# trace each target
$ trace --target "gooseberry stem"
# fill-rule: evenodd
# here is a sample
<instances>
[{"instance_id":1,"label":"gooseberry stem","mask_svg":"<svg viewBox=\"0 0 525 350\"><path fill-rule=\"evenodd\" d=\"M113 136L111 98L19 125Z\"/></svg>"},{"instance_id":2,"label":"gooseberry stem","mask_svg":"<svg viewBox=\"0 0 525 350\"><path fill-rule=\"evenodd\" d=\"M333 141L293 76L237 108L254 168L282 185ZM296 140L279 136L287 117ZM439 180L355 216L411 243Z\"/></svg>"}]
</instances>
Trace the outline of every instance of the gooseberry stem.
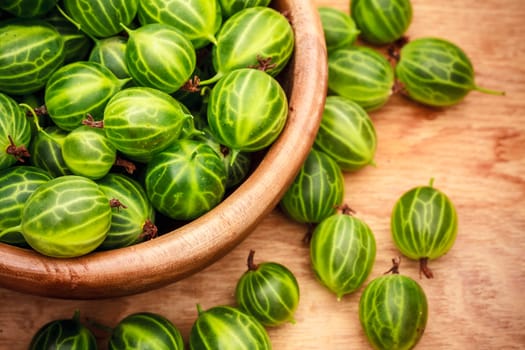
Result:
<instances>
[{"instance_id":1,"label":"gooseberry stem","mask_svg":"<svg viewBox=\"0 0 525 350\"><path fill-rule=\"evenodd\" d=\"M22 103L18 105L24 108L26 108L31 115L33 119L33 121L38 132L42 133L47 137L54 141L55 142L59 143L54 137L49 134L40 126L37 112L34 108L27 104L23 103ZM41 110L45 109L47 114L47 108L46 110L45 106L42 106L37 109Z\"/></svg>"},{"instance_id":2,"label":"gooseberry stem","mask_svg":"<svg viewBox=\"0 0 525 350\"><path fill-rule=\"evenodd\" d=\"M383 273L385 274L391 273L394 274L399 274L399 268L401 260L401 258L399 257L395 258L392 258L392 262L393 266L387 271Z\"/></svg>"},{"instance_id":3,"label":"gooseberry stem","mask_svg":"<svg viewBox=\"0 0 525 350\"><path fill-rule=\"evenodd\" d=\"M421 279L421 274L426 275L424 276L430 279L434 277L433 274L433 273L429 267L428 266L428 262L429 258L427 257L420 259L420 277Z\"/></svg>"},{"instance_id":4,"label":"gooseberry stem","mask_svg":"<svg viewBox=\"0 0 525 350\"><path fill-rule=\"evenodd\" d=\"M313 234L314 229L315 231L315 224L311 223L309 224L308 225L307 230L302 240L304 244L310 244Z\"/></svg>"},{"instance_id":5,"label":"gooseberry stem","mask_svg":"<svg viewBox=\"0 0 525 350\"><path fill-rule=\"evenodd\" d=\"M93 116L92 115L88 113L86 117L86 119L82 120L82 124L93 128L104 128L104 124L103 120L95 120Z\"/></svg>"},{"instance_id":6,"label":"gooseberry stem","mask_svg":"<svg viewBox=\"0 0 525 350\"><path fill-rule=\"evenodd\" d=\"M17 161L23 163L25 162L24 157L30 157L30 154L25 145L22 145L18 146L15 144L13 139L11 135L7 135L10 143L9 145L6 149L6 153L11 155L15 157Z\"/></svg>"},{"instance_id":7,"label":"gooseberry stem","mask_svg":"<svg viewBox=\"0 0 525 350\"><path fill-rule=\"evenodd\" d=\"M350 215L354 215L356 212L356 211L352 209L349 205L345 203L346 204L340 205L338 209L340 210L342 214L352 216Z\"/></svg>"},{"instance_id":8,"label":"gooseberry stem","mask_svg":"<svg viewBox=\"0 0 525 350\"><path fill-rule=\"evenodd\" d=\"M184 116L185 122L188 121L187 129L185 132L188 137L197 136L201 136L205 134L204 131L200 130L195 127L195 124L193 115L189 114L185 114Z\"/></svg>"},{"instance_id":9,"label":"gooseberry stem","mask_svg":"<svg viewBox=\"0 0 525 350\"><path fill-rule=\"evenodd\" d=\"M199 315L203 312L203 310L200 304L196 304L197 312Z\"/></svg>"},{"instance_id":10,"label":"gooseberry stem","mask_svg":"<svg viewBox=\"0 0 525 350\"><path fill-rule=\"evenodd\" d=\"M235 163L236 159L240 152L240 150L230 149L231 153L231 157L229 163L230 166L234 166L232 165Z\"/></svg>"},{"instance_id":11,"label":"gooseberry stem","mask_svg":"<svg viewBox=\"0 0 525 350\"><path fill-rule=\"evenodd\" d=\"M56 6L56 7L60 14L65 18L73 25L79 30L82 31L81 25L72 18L63 10L61 6L57 5Z\"/></svg>"},{"instance_id":12,"label":"gooseberry stem","mask_svg":"<svg viewBox=\"0 0 525 350\"><path fill-rule=\"evenodd\" d=\"M194 77L189 79L181 88L183 90L191 93L200 91L200 86L199 88L200 83L200 79L196 74Z\"/></svg>"},{"instance_id":13,"label":"gooseberry stem","mask_svg":"<svg viewBox=\"0 0 525 350\"><path fill-rule=\"evenodd\" d=\"M134 173L136 169L136 165L132 162L117 156L116 160L115 161L115 166L119 166L124 168L124 169L128 174L132 174Z\"/></svg>"},{"instance_id":14,"label":"gooseberry stem","mask_svg":"<svg viewBox=\"0 0 525 350\"><path fill-rule=\"evenodd\" d=\"M473 90L483 93L493 95L498 95L503 96L506 94L505 91L501 91L497 90L489 89L478 86L475 86L474 85Z\"/></svg>"},{"instance_id":15,"label":"gooseberry stem","mask_svg":"<svg viewBox=\"0 0 525 350\"><path fill-rule=\"evenodd\" d=\"M151 220L147 219L144 224L143 227L143 231L139 238L144 238L145 240L149 240L154 238L157 237L158 232L158 228L157 227Z\"/></svg>"},{"instance_id":16,"label":"gooseberry stem","mask_svg":"<svg viewBox=\"0 0 525 350\"><path fill-rule=\"evenodd\" d=\"M32 108L36 115L39 116L47 115L48 113L46 105L41 105L40 107ZM33 113L29 112L25 115L31 114Z\"/></svg>"},{"instance_id":17,"label":"gooseberry stem","mask_svg":"<svg viewBox=\"0 0 525 350\"><path fill-rule=\"evenodd\" d=\"M76 21L71 17L58 5L57 4L57 9L62 16L67 20L80 31L87 36L96 43L100 41L95 37L88 33L84 31L81 25L81 24Z\"/></svg>"},{"instance_id":18,"label":"gooseberry stem","mask_svg":"<svg viewBox=\"0 0 525 350\"><path fill-rule=\"evenodd\" d=\"M256 58L258 63L253 65L250 65L249 68L257 69L263 71L267 71L276 67L276 63L272 63L272 57L266 57L266 58L259 55L258 54Z\"/></svg>"},{"instance_id":19,"label":"gooseberry stem","mask_svg":"<svg viewBox=\"0 0 525 350\"><path fill-rule=\"evenodd\" d=\"M124 24L121 22L119 22L119 26L125 31L128 36L133 30L129 28Z\"/></svg>"},{"instance_id":20,"label":"gooseberry stem","mask_svg":"<svg viewBox=\"0 0 525 350\"><path fill-rule=\"evenodd\" d=\"M223 77L224 73L220 71L215 74L215 75L208 79L199 81L199 87L207 85L210 85L218 81Z\"/></svg>"},{"instance_id":21,"label":"gooseberry stem","mask_svg":"<svg viewBox=\"0 0 525 350\"><path fill-rule=\"evenodd\" d=\"M110 207L115 208L117 208L117 210L120 210L120 208L127 209L127 206L122 203L117 198L113 198L109 200L110 206Z\"/></svg>"},{"instance_id":22,"label":"gooseberry stem","mask_svg":"<svg viewBox=\"0 0 525 350\"><path fill-rule=\"evenodd\" d=\"M255 271L258 267L258 265L254 263L254 256L255 252L252 248L252 250L250 250L247 260L247 264L249 272L250 271Z\"/></svg>"}]
</instances>

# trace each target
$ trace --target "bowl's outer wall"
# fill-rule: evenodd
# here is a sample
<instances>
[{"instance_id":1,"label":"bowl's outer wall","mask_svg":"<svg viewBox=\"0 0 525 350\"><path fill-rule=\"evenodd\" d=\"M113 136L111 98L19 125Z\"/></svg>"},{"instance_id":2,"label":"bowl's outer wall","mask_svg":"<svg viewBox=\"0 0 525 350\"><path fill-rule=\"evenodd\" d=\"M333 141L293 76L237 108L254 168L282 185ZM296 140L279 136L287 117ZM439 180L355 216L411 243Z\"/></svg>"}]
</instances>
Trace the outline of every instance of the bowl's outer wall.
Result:
<instances>
[{"instance_id":1,"label":"bowl's outer wall","mask_svg":"<svg viewBox=\"0 0 525 350\"><path fill-rule=\"evenodd\" d=\"M51 297L71 299L93 299L129 295L154 289L184 278L208 266L225 255L249 235L260 221L275 207L294 178L312 146L321 118L326 96L327 76L326 49L321 25L316 8L312 2L304 0L281 0L272 2L272 6L288 16L294 29L296 43L293 57L284 75L286 79L283 83L289 98L289 115L287 123L280 137L270 148L253 173L240 187L209 213L171 232L149 241L133 246L110 251L98 252L74 259L60 259L45 257L35 252L0 243L0 286L26 293Z\"/></svg>"}]
</instances>

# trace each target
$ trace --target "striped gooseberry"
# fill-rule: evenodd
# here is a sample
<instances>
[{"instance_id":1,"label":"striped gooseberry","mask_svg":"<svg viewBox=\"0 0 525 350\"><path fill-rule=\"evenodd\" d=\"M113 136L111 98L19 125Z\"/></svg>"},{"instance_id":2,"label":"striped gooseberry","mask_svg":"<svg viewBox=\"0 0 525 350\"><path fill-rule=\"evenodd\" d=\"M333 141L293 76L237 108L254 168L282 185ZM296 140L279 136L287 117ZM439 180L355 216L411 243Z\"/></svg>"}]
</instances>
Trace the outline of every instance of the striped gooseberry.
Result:
<instances>
[{"instance_id":1,"label":"striped gooseberry","mask_svg":"<svg viewBox=\"0 0 525 350\"><path fill-rule=\"evenodd\" d=\"M210 131L208 126L203 126L195 128L200 131L194 138L205 142L211 146L223 160L226 168L227 174L225 185L226 190L231 190L241 183L248 176L252 169L253 163L252 154L249 152L232 152L231 149L222 144L218 141L216 139Z\"/></svg>"},{"instance_id":2,"label":"striped gooseberry","mask_svg":"<svg viewBox=\"0 0 525 350\"><path fill-rule=\"evenodd\" d=\"M62 145L62 156L67 167L73 174L87 177L91 179L100 179L110 172L117 158L117 150L107 137L104 129L85 125L81 125L68 133L64 139Z\"/></svg>"},{"instance_id":3,"label":"striped gooseberry","mask_svg":"<svg viewBox=\"0 0 525 350\"><path fill-rule=\"evenodd\" d=\"M117 78L121 79L125 79L130 77L125 58L125 54L127 43L127 38L117 35L101 39L96 39L94 45L89 54L88 61L97 62L110 69Z\"/></svg>"},{"instance_id":4,"label":"striped gooseberry","mask_svg":"<svg viewBox=\"0 0 525 350\"><path fill-rule=\"evenodd\" d=\"M412 6L410 0L391 0L387 1L379 0L352 0L350 3L350 13L360 31L360 36L366 41L370 43L379 45L391 43L401 38L407 30L412 20Z\"/></svg>"},{"instance_id":5,"label":"striped gooseberry","mask_svg":"<svg viewBox=\"0 0 525 350\"><path fill-rule=\"evenodd\" d=\"M87 254L97 248L105 238L111 224L111 210L110 203L103 192L94 181L84 177L75 175L65 175L48 181L37 188L29 197L25 203L22 213L21 223L17 225L0 232L0 237L10 232L21 232L28 244L35 250L44 255L60 258L76 257Z\"/></svg>"},{"instance_id":6,"label":"striped gooseberry","mask_svg":"<svg viewBox=\"0 0 525 350\"><path fill-rule=\"evenodd\" d=\"M362 106L365 110L370 111L375 110L383 106L391 96L394 83L394 71L389 61L379 52L371 48L363 46L352 46L354 47L335 50L328 55L328 86L329 94L347 97Z\"/></svg>"},{"instance_id":7,"label":"striped gooseberry","mask_svg":"<svg viewBox=\"0 0 525 350\"><path fill-rule=\"evenodd\" d=\"M112 330L108 345L108 350L135 349L175 350L184 350L184 343L180 330L169 320L165 317L159 314L151 312L137 312L124 317Z\"/></svg>"},{"instance_id":8,"label":"striped gooseberry","mask_svg":"<svg viewBox=\"0 0 525 350\"><path fill-rule=\"evenodd\" d=\"M268 350L272 348L269 336L263 325L254 317L234 307L223 305L218 305L203 311L198 304L198 316L191 329L189 337L189 349L194 350L235 349Z\"/></svg>"},{"instance_id":9,"label":"striped gooseberry","mask_svg":"<svg viewBox=\"0 0 525 350\"><path fill-rule=\"evenodd\" d=\"M62 144L69 132L59 128L59 127L52 125L42 129L44 132L39 132L34 135L30 143L29 152L31 156L29 160L31 164L47 171L51 176L55 177L65 175L71 175L72 173L65 163L62 153Z\"/></svg>"},{"instance_id":10,"label":"striped gooseberry","mask_svg":"<svg viewBox=\"0 0 525 350\"><path fill-rule=\"evenodd\" d=\"M300 292L298 283L293 273L285 266L279 263L268 261L257 264L254 261L255 250L250 250L247 261L248 269L240 278L237 283L235 293L235 298L241 310L242 310L258 319L265 326L277 326L287 322L295 323L294 314L299 304Z\"/></svg>"},{"instance_id":11,"label":"striped gooseberry","mask_svg":"<svg viewBox=\"0 0 525 350\"><path fill-rule=\"evenodd\" d=\"M65 59L64 40L54 26L41 19L18 19L16 20L8 20L0 22L0 91L12 95L26 95L41 90L55 71L61 67Z\"/></svg>"},{"instance_id":12,"label":"striped gooseberry","mask_svg":"<svg viewBox=\"0 0 525 350\"><path fill-rule=\"evenodd\" d=\"M104 111L104 129L108 138L122 154L135 161L142 162L148 162L153 156L166 148L178 138L181 133L185 120L190 117L182 104L168 94L156 89L145 87L130 87L120 91L113 96L107 104Z\"/></svg>"},{"instance_id":13,"label":"striped gooseberry","mask_svg":"<svg viewBox=\"0 0 525 350\"><path fill-rule=\"evenodd\" d=\"M111 226L105 239L97 249L113 249L128 246L149 239L154 238L157 234L158 229L155 225L155 213L152 205L148 198L142 185L131 177L117 173L109 173L101 179L96 181L101 190L105 193L107 198L112 204Z\"/></svg>"},{"instance_id":14,"label":"striped gooseberry","mask_svg":"<svg viewBox=\"0 0 525 350\"><path fill-rule=\"evenodd\" d=\"M0 231L20 224L24 205L31 194L41 185L52 179L51 175L43 169L33 166L11 166L0 170ZM0 241L3 242L16 245L26 245L25 240L20 232L12 232L1 237Z\"/></svg>"},{"instance_id":15,"label":"striped gooseberry","mask_svg":"<svg viewBox=\"0 0 525 350\"><path fill-rule=\"evenodd\" d=\"M428 185L414 187L403 194L394 205L391 216L391 228L393 241L402 254L413 260L420 260L420 271L428 278L432 278L433 274L427 264L429 260L436 259L447 253L452 247L456 239L458 223L457 213L454 205L447 195L433 186L433 178Z\"/></svg>"},{"instance_id":16,"label":"striped gooseberry","mask_svg":"<svg viewBox=\"0 0 525 350\"><path fill-rule=\"evenodd\" d=\"M324 6L318 7L317 9L320 17L325 40L326 45L328 52L330 52L340 48L347 48L354 44L360 32L359 32L354 21L349 14L337 8Z\"/></svg>"},{"instance_id":17,"label":"striped gooseberry","mask_svg":"<svg viewBox=\"0 0 525 350\"><path fill-rule=\"evenodd\" d=\"M162 23L172 25L187 37L192 43L195 49L200 49L211 43L216 44L217 41L215 35L221 26L222 22L221 9L217 0L212 1L208 0L151 0L147 1L139 1L138 14L138 19L142 25L153 23Z\"/></svg>"},{"instance_id":18,"label":"striped gooseberry","mask_svg":"<svg viewBox=\"0 0 525 350\"><path fill-rule=\"evenodd\" d=\"M350 99L340 96L333 95L327 97L325 103L321 123L314 142L314 147L324 152L330 156L336 161L343 171L355 171L360 169L367 165L374 164L374 157L377 145L377 136L373 122L366 111L359 105Z\"/></svg>"},{"instance_id":19,"label":"striped gooseberry","mask_svg":"<svg viewBox=\"0 0 525 350\"><path fill-rule=\"evenodd\" d=\"M90 36L102 38L109 37L120 33L122 29L122 25L127 26L131 24L136 15L138 7L139 0L110 0L106 1L94 0L85 0L81 1L75 0L63 0L62 4L66 13L79 28Z\"/></svg>"},{"instance_id":20,"label":"striped gooseberry","mask_svg":"<svg viewBox=\"0 0 525 350\"><path fill-rule=\"evenodd\" d=\"M299 172L289 187L280 201L280 206L287 216L293 220L301 223L316 224L335 213L342 202L344 194L344 180L342 171L338 164L329 156L323 152L312 149L300 169Z\"/></svg>"},{"instance_id":21,"label":"striped gooseberry","mask_svg":"<svg viewBox=\"0 0 525 350\"><path fill-rule=\"evenodd\" d=\"M286 93L277 80L265 72L256 69L245 68L235 70L223 76L212 89L209 98L207 110L207 118L210 130L217 140L222 144L230 148L234 152L244 151L249 152L262 150L275 141L284 127L288 114L288 104ZM258 98L251 98L255 92Z\"/></svg>"},{"instance_id":22,"label":"striped gooseberry","mask_svg":"<svg viewBox=\"0 0 525 350\"><path fill-rule=\"evenodd\" d=\"M423 37L408 41L401 49L398 54L398 61L395 66L396 77L400 85L399 90L413 100L425 105L440 107L455 105L465 98L468 93L473 90L484 93L498 95L504 95L503 91L490 90L476 85L472 63L464 51L457 45L445 39L432 37Z\"/></svg>"},{"instance_id":23,"label":"striped gooseberry","mask_svg":"<svg viewBox=\"0 0 525 350\"><path fill-rule=\"evenodd\" d=\"M359 317L360 323L369 342L376 350L405 350L412 349L419 341L424 333L428 317L428 304L426 294L420 285L412 278L398 273L399 260L393 259L394 265L385 275L373 279L364 289L359 301Z\"/></svg>"},{"instance_id":24,"label":"striped gooseberry","mask_svg":"<svg viewBox=\"0 0 525 350\"><path fill-rule=\"evenodd\" d=\"M43 325L33 336L28 348L30 350L57 349L71 349L94 350L98 350L96 339L93 333L84 325L80 322L80 315L78 311L75 311L73 317L68 319L59 319L51 321Z\"/></svg>"},{"instance_id":25,"label":"striped gooseberry","mask_svg":"<svg viewBox=\"0 0 525 350\"><path fill-rule=\"evenodd\" d=\"M376 244L374 235L367 223L353 215L349 206L343 205L340 212L327 217L316 226L312 234L310 244L310 258L313 271L319 282L333 292L339 301L345 295L353 292L362 286L372 270L376 255Z\"/></svg>"},{"instance_id":26,"label":"striped gooseberry","mask_svg":"<svg viewBox=\"0 0 525 350\"><path fill-rule=\"evenodd\" d=\"M290 23L284 15L272 8L258 6L246 8L238 12L224 22L217 34L217 44L212 47L212 63L216 74L210 78L200 82L201 85L208 85L216 82L226 74L234 70L249 67L256 67L265 71L272 76L276 76L286 65L291 57L294 46L294 33Z\"/></svg>"},{"instance_id":27,"label":"striped gooseberry","mask_svg":"<svg viewBox=\"0 0 525 350\"><path fill-rule=\"evenodd\" d=\"M48 113L55 125L65 130L70 131L81 125L87 114L89 114L96 120L102 120L105 106L112 96L114 96L131 78L119 79L106 67L97 62L83 61L77 61L64 65L54 72L47 82L45 89L45 103Z\"/></svg>"},{"instance_id":28,"label":"striped gooseberry","mask_svg":"<svg viewBox=\"0 0 525 350\"><path fill-rule=\"evenodd\" d=\"M0 165L0 169L4 169L9 167L19 161L23 161L23 157L28 156L27 148L31 139L31 127L23 111L13 98L6 94L0 93Z\"/></svg>"},{"instance_id":29,"label":"striped gooseberry","mask_svg":"<svg viewBox=\"0 0 525 350\"><path fill-rule=\"evenodd\" d=\"M186 139L181 139L176 141L166 149L153 157L147 164L144 183L147 195L156 210L170 218L177 220L191 220L209 211L221 201L225 193L226 169L222 158L207 144L201 141Z\"/></svg>"},{"instance_id":30,"label":"striped gooseberry","mask_svg":"<svg viewBox=\"0 0 525 350\"><path fill-rule=\"evenodd\" d=\"M125 59L129 73L135 82L139 85L154 88L170 94L176 91L188 81L196 66L196 52L190 40L173 26L161 23L151 23L133 29L125 28L129 36L125 52Z\"/></svg>"}]
</instances>

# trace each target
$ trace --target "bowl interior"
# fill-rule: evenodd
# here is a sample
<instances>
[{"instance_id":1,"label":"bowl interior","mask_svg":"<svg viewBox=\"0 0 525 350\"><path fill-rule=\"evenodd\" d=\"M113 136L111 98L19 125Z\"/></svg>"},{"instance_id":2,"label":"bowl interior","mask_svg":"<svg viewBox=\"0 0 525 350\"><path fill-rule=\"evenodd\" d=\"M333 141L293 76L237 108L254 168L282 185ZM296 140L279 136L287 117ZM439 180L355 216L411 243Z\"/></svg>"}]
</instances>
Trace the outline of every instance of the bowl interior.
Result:
<instances>
[{"instance_id":1,"label":"bowl interior","mask_svg":"<svg viewBox=\"0 0 525 350\"><path fill-rule=\"evenodd\" d=\"M30 250L0 244L0 286L27 293L52 297L76 299L101 298L128 295L154 289L181 279L201 270L226 254L250 234L257 224L274 208L294 178L312 146L321 119L326 93L326 83L327 75L325 42L316 8L311 2L302 0L281 0L272 2L272 6L288 16L295 33L295 47L292 59L280 78L289 98L289 113L286 126L277 141L268 149L255 169L241 185L213 210L187 224L152 240L121 249L92 253L78 258L60 259L47 257Z\"/></svg>"}]
</instances>

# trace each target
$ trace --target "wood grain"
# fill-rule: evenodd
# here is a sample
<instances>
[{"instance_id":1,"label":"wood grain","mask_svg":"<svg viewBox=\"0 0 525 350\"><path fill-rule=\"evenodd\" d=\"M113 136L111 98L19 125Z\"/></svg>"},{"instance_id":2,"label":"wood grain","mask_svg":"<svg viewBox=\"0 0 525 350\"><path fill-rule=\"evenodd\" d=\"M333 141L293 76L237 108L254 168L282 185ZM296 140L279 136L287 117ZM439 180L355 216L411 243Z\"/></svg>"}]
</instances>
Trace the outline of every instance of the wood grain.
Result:
<instances>
[{"instance_id":1,"label":"wood grain","mask_svg":"<svg viewBox=\"0 0 525 350\"><path fill-rule=\"evenodd\" d=\"M417 105L400 96L393 96L384 108L372 113L378 135L377 165L346 176L346 201L372 228L376 236L378 253L371 279L388 269L392 258L398 254L390 239L389 218L393 204L402 193L413 186L425 184L432 178L436 187L447 193L456 205L459 218L459 232L455 247L445 256L430 263L436 276L433 280L419 279L417 263L404 259L400 271L418 280L426 291L429 302L429 323L417 349L525 349L525 300L522 289L525 285L525 264L523 258L525 247L525 74L525 41L522 33L525 5L522 0L452 0L445 3L425 0L413 0L414 18L408 33L411 37L438 36L452 40L465 50L474 64L478 84L489 88L506 90L506 97L491 96L473 92L459 105L446 109L431 109ZM0 289L0 349L25 349L33 333L50 319L70 317L77 308L83 317L112 326L127 314L137 311L159 312L173 321L187 338L196 314L196 303L206 308L219 304L232 304L236 281L245 270L245 259L250 248L256 250L256 259L277 261L286 265L296 274L301 288L301 302L296 314L297 323L269 330L273 345L276 350L370 348L359 325L357 307L361 290L338 301L314 279L309 265L308 248L301 242L307 228L288 219L276 208L236 249L204 271L164 288L128 297L90 301L61 300L37 297ZM319 1L315 3L347 10L349 1ZM98 331L102 344L104 334Z\"/></svg>"}]
</instances>

